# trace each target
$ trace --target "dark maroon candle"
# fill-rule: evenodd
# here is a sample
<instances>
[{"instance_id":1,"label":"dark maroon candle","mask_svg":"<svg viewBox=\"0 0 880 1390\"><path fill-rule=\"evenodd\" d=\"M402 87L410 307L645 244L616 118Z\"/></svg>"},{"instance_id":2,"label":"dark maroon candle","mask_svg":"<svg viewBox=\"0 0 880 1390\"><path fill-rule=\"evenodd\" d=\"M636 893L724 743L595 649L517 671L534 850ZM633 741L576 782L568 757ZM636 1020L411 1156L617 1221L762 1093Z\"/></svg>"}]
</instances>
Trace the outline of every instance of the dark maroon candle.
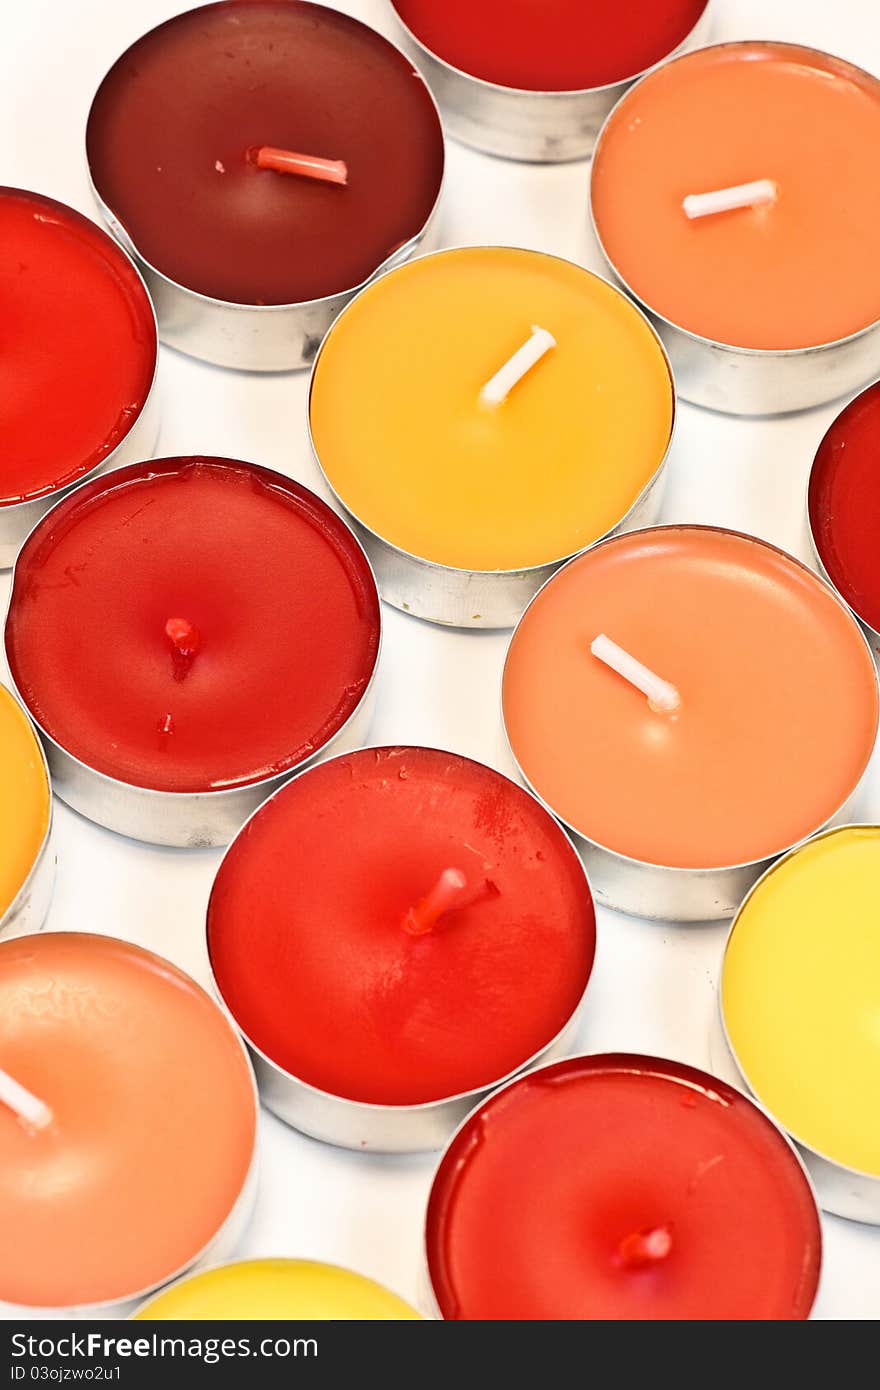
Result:
<instances>
[{"instance_id":1,"label":"dark maroon candle","mask_svg":"<svg viewBox=\"0 0 880 1390\"><path fill-rule=\"evenodd\" d=\"M87 124L87 154L96 191L149 265L185 287L216 299L245 304L291 304L354 289L425 226L439 192L443 168L443 137L434 104L422 79L405 57L374 30L336 11L298 0L227 0L182 14L141 37L113 66L98 89Z\"/></svg>"},{"instance_id":2,"label":"dark maroon candle","mask_svg":"<svg viewBox=\"0 0 880 1390\"><path fill-rule=\"evenodd\" d=\"M860 619L876 631L880 631L880 437L880 381L867 388L842 410L823 438L813 463L809 491L809 518L815 545L829 579Z\"/></svg>"}]
</instances>

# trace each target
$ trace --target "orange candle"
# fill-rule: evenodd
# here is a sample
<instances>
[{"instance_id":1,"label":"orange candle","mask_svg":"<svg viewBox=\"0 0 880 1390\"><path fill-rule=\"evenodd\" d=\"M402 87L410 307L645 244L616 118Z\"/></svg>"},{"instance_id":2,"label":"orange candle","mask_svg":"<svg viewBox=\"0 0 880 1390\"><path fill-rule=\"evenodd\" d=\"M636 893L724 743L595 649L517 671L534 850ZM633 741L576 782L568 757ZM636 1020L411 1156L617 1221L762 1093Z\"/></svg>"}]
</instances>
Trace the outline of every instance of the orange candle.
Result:
<instances>
[{"instance_id":1,"label":"orange candle","mask_svg":"<svg viewBox=\"0 0 880 1390\"><path fill-rule=\"evenodd\" d=\"M794 559L756 539L713 528L664 526L608 540L573 561L550 581L528 608L511 642L503 680L503 711L511 747L526 778L557 815L588 839L619 854L653 865L706 869L750 863L779 853L826 822L852 793L870 759L878 724L877 680L871 657L855 621L828 586ZM653 699L590 650L601 633L650 670L661 684Z\"/></svg>"},{"instance_id":2,"label":"orange candle","mask_svg":"<svg viewBox=\"0 0 880 1390\"><path fill-rule=\"evenodd\" d=\"M8 909L18 906L16 899L29 877L47 837L50 817L50 791L45 761L35 733L22 707L5 686L0 685L0 926Z\"/></svg>"},{"instance_id":3,"label":"orange candle","mask_svg":"<svg viewBox=\"0 0 880 1390\"><path fill-rule=\"evenodd\" d=\"M880 137L880 83L856 67L822 53L788 44L749 42L700 49L654 71L627 94L610 117L596 151L592 173L592 205L597 232L614 269L644 304L673 324L708 339L742 348L784 350L826 344L854 334L880 319L880 179L876 176ZM763 184L740 207L689 217L685 199L751 184Z\"/></svg>"},{"instance_id":4,"label":"orange candle","mask_svg":"<svg viewBox=\"0 0 880 1390\"><path fill-rule=\"evenodd\" d=\"M256 1106L252 1074L242 1046L219 1008L197 984L168 962L140 948L112 938L76 933L50 933L19 937L0 944L0 1062L8 1093L10 1077L43 1107L35 1123L0 1098L0 1300L11 1304L48 1307L80 1306L134 1297L178 1274L208 1246L239 1202L249 1176L255 1140Z\"/></svg>"}]
</instances>

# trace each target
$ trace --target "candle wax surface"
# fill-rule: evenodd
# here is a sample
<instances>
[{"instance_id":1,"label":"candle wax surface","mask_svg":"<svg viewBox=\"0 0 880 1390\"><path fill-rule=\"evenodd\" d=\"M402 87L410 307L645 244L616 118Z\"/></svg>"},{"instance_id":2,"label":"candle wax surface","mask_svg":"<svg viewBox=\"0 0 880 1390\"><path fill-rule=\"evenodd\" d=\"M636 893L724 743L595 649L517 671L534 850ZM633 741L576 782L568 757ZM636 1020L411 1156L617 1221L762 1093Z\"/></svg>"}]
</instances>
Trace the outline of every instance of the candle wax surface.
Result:
<instances>
[{"instance_id":1,"label":"candle wax surface","mask_svg":"<svg viewBox=\"0 0 880 1390\"><path fill-rule=\"evenodd\" d=\"M640 861L685 868L715 868L750 862L781 852L825 823L853 791L870 758L877 729L878 699L875 668L856 623L826 585L793 559L754 539L710 528L664 527L619 537L579 557L552 579L528 609L511 641L503 681L503 711L511 746L525 777L558 816L596 843ZM602 632L679 691L681 706L672 714L652 710L643 694L590 653L590 643Z\"/></svg>"},{"instance_id":2,"label":"candle wax surface","mask_svg":"<svg viewBox=\"0 0 880 1390\"><path fill-rule=\"evenodd\" d=\"M403 267L372 285L343 313L322 348L311 385L310 424L316 452L333 489L358 519L393 545L435 563L475 570L518 569L560 560L592 543L622 520L661 465L671 436L674 403L669 369L654 333L628 300L602 279L568 262L542 253L505 248L467 248L435 254ZM549 331L557 342L496 407L480 403L480 389L529 337L533 323Z\"/></svg>"},{"instance_id":3,"label":"candle wax surface","mask_svg":"<svg viewBox=\"0 0 880 1390\"><path fill-rule=\"evenodd\" d=\"M809 493L809 513L812 532L821 561L832 582L860 618L876 630L880 628L880 463L880 382L865 390L841 412L822 440L813 465Z\"/></svg>"},{"instance_id":4,"label":"candle wax surface","mask_svg":"<svg viewBox=\"0 0 880 1390\"><path fill-rule=\"evenodd\" d=\"M570 1059L529 1074L487 1102L461 1129L442 1159L426 1215L429 1271L443 1316L448 1319L787 1320L807 1318L817 1288L822 1238L813 1197L796 1156L774 1126L747 1098L713 1077L686 1066L651 1058L614 1054ZM619 1249L628 1237L660 1227L668 1230L672 1245L664 1259L634 1268L623 1261Z\"/></svg>"},{"instance_id":5,"label":"candle wax surface","mask_svg":"<svg viewBox=\"0 0 880 1390\"><path fill-rule=\"evenodd\" d=\"M9 691L0 684L0 919L10 906L30 873L45 838L49 823L50 793L45 767L36 736L22 709Z\"/></svg>"},{"instance_id":6,"label":"candle wax surface","mask_svg":"<svg viewBox=\"0 0 880 1390\"><path fill-rule=\"evenodd\" d=\"M52 1109L50 1127L34 1132L0 1104L0 1299L16 1304L59 1308L132 1296L169 1277L198 1255L232 1210L248 1174L255 1139L256 1109L251 1074L238 1040L221 1011L197 984L162 958L113 938L66 932L34 934L0 943L0 1066Z\"/></svg>"},{"instance_id":7,"label":"candle wax surface","mask_svg":"<svg viewBox=\"0 0 880 1390\"><path fill-rule=\"evenodd\" d=\"M880 83L842 61L788 44L743 43L698 50L651 74L619 104L602 135L592 166L592 207L598 234L615 269L642 302L674 324L709 339L750 349L798 349L842 339L880 320L880 183L875 172L880 142ZM682 198L766 178L778 184L775 202L690 220L683 211Z\"/></svg>"},{"instance_id":8,"label":"candle wax surface","mask_svg":"<svg viewBox=\"0 0 880 1390\"><path fill-rule=\"evenodd\" d=\"M419 1320L419 1314L408 1304L372 1280L348 1270L319 1262L288 1259L264 1259L237 1262L195 1274L157 1295L135 1315L138 1320L358 1320Z\"/></svg>"},{"instance_id":9,"label":"candle wax surface","mask_svg":"<svg viewBox=\"0 0 880 1390\"><path fill-rule=\"evenodd\" d=\"M147 400L156 365L156 331L152 308L137 272L113 240L96 225L62 203L22 190L0 187L0 351L4 365L0 374L0 432L4 444L0 461L0 507L44 495L73 482L98 466L125 437Z\"/></svg>"},{"instance_id":10,"label":"candle wax surface","mask_svg":"<svg viewBox=\"0 0 880 1390\"><path fill-rule=\"evenodd\" d=\"M846 827L811 842L776 866L751 894L739 914L727 948L722 975L722 999L728 1037L751 1089L776 1119L800 1141L839 1164L880 1176L880 1020L880 827Z\"/></svg>"},{"instance_id":11,"label":"candle wax surface","mask_svg":"<svg viewBox=\"0 0 880 1390\"><path fill-rule=\"evenodd\" d=\"M254 816L226 855L215 882L208 911L208 948L219 991L244 1034L275 1063L316 1088L354 1100L395 1106L431 1102L495 1082L523 1064L556 1037L579 1002L590 974L595 946L595 913L579 859L558 826L528 793L490 769L453 754L425 748L393 747L363 750L326 762L299 778ZM424 899L447 867L463 872L472 901L447 912L426 934L414 935L403 926L409 909Z\"/></svg>"},{"instance_id":12,"label":"candle wax surface","mask_svg":"<svg viewBox=\"0 0 880 1390\"><path fill-rule=\"evenodd\" d=\"M437 56L466 73L502 86L541 91L579 90L607 85L633 76L669 55L689 35L705 9L707 0L656 0L638 7L638 16L613 0L481 0L392 0L395 9L411 32Z\"/></svg>"},{"instance_id":13,"label":"candle wax surface","mask_svg":"<svg viewBox=\"0 0 880 1390\"><path fill-rule=\"evenodd\" d=\"M409 62L374 30L330 8L291 0L229 0L179 14L136 41L110 70L95 96L87 126L87 156L98 195L124 226L141 256L165 276L208 297L251 305L298 303L354 289L423 229L440 191L444 160L442 130L426 85ZM345 187L259 168L248 152L264 145L346 163L349 178Z\"/></svg>"},{"instance_id":14,"label":"candle wax surface","mask_svg":"<svg viewBox=\"0 0 880 1390\"><path fill-rule=\"evenodd\" d=\"M379 629L378 601L370 569L352 534L321 500L288 478L250 464L215 458L170 458L114 471L67 498L33 532L19 558L6 635L10 668L28 709L56 742L94 769L130 783L165 791L190 792L244 785L290 768L322 746L344 724L361 699L376 664ZM173 618L194 626L199 647L190 659L172 643L165 628Z\"/></svg>"}]
</instances>

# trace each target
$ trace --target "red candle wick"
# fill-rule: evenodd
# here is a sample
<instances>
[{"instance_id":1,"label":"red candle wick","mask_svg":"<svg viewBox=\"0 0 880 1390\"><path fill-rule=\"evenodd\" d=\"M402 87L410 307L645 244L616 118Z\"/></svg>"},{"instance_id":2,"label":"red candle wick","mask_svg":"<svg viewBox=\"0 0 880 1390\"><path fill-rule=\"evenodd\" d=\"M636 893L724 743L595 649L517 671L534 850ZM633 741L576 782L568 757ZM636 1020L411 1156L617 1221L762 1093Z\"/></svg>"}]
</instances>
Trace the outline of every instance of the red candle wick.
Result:
<instances>
[{"instance_id":1,"label":"red candle wick","mask_svg":"<svg viewBox=\"0 0 880 1390\"><path fill-rule=\"evenodd\" d=\"M441 874L430 892L406 913L403 924L406 931L417 936L430 933L443 915L457 907L463 906L473 898L468 891L467 880L461 869L447 868Z\"/></svg>"},{"instance_id":2,"label":"red candle wick","mask_svg":"<svg viewBox=\"0 0 880 1390\"><path fill-rule=\"evenodd\" d=\"M165 625L165 633L172 649L173 672L175 680L182 681L186 677L193 662L201 647L201 637L197 628L185 618L173 617L168 619Z\"/></svg>"},{"instance_id":3,"label":"red candle wick","mask_svg":"<svg viewBox=\"0 0 880 1390\"><path fill-rule=\"evenodd\" d=\"M348 172L346 163L341 160L331 160L264 145L250 148L247 153L248 159L261 169L280 173L296 175L344 186L348 184Z\"/></svg>"},{"instance_id":4,"label":"red candle wick","mask_svg":"<svg viewBox=\"0 0 880 1390\"><path fill-rule=\"evenodd\" d=\"M618 1262L626 1268L631 1269L646 1268L663 1261L669 1256L672 1248L672 1234L669 1224L642 1229L627 1236L621 1241L616 1253Z\"/></svg>"}]
</instances>

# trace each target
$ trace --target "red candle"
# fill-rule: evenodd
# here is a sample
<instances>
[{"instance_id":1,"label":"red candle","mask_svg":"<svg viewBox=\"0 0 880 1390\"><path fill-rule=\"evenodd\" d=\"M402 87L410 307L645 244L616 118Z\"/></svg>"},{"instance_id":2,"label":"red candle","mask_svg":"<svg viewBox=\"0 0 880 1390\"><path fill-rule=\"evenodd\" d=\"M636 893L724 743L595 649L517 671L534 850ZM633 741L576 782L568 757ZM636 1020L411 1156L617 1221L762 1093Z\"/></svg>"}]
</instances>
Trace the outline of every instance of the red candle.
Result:
<instances>
[{"instance_id":1,"label":"red candle","mask_svg":"<svg viewBox=\"0 0 880 1390\"><path fill-rule=\"evenodd\" d=\"M441 1313L448 1319L667 1319L798 1319L808 1317L818 1284L822 1236L812 1192L795 1152L775 1126L748 1098L707 1074L679 1063L621 1053L569 1059L530 1073L489 1099L460 1129L442 1159L429 1201L426 1231L429 1271Z\"/></svg>"},{"instance_id":2,"label":"red candle","mask_svg":"<svg viewBox=\"0 0 880 1390\"><path fill-rule=\"evenodd\" d=\"M97 194L122 224L144 261L180 285L216 299L251 305L299 303L355 288L423 228L438 196L443 170L443 137L431 96L411 64L378 33L336 10L293 0L228 0L176 16L139 39L113 66L98 89L87 124L87 154ZM330 181L303 168L302 159L345 164L346 180ZM266 148L301 160L293 170L259 155Z\"/></svg>"},{"instance_id":3,"label":"red candle","mask_svg":"<svg viewBox=\"0 0 880 1390\"><path fill-rule=\"evenodd\" d=\"M850 402L834 421L819 446L812 469L809 490L809 519L816 548L828 577L859 618L876 631L880 630L880 550L877 543L880 532L880 383L875 383Z\"/></svg>"},{"instance_id":4,"label":"red candle","mask_svg":"<svg viewBox=\"0 0 880 1390\"><path fill-rule=\"evenodd\" d=\"M72 483L100 465L123 440L145 405L156 367L156 331L153 311L140 277L127 257L106 233L71 208L43 196L13 188L0 188L0 319L3 343L0 377L0 432L3 444L0 460L0 508L43 496Z\"/></svg>"},{"instance_id":5,"label":"red candle","mask_svg":"<svg viewBox=\"0 0 880 1390\"><path fill-rule=\"evenodd\" d=\"M311 1085L336 1096L379 1105L412 1105L430 1102L491 1084L522 1065L552 1041L570 1018L586 987L594 958L595 928L592 900L577 855L556 823L529 794L500 774L457 755L428 748L391 747L363 750L325 762L297 779L259 810L227 854L214 885L208 913L208 947L219 990L245 1036L278 1066Z\"/></svg>"},{"instance_id":6,"label":"red candle","mask_svg":"<svg viewBox=\"0 0 880 1390\"><path fill-rule=\"evenodd\" d=\"M324 503L292 480L255 465L217 458L170 458L120 469L82 487L57 506L34 530L19 557L5 637L14 682L36 721L60 746L95 770L136 786L176 793L244 786L291 768L323 746L344 724L360 700L376 665L379 636L378 599L369 566L354 537Z\"/></svg>"},{"instance_id":7,"label":"red candle","mask_svg":"<svg viewBox=\"0 0 880 1390\"><path fill-rule=\"evenodd\" d=\"M638 7L637 23L631 9L615 0L550 0L492 0L443 0L391 0L396 10L413 35L436 55L458 69L489 82L518 89L554 91L591 89L631 78L664 58L683 42L706 8L707 0L656 0Z\"/></svg>"}]
</instances>

